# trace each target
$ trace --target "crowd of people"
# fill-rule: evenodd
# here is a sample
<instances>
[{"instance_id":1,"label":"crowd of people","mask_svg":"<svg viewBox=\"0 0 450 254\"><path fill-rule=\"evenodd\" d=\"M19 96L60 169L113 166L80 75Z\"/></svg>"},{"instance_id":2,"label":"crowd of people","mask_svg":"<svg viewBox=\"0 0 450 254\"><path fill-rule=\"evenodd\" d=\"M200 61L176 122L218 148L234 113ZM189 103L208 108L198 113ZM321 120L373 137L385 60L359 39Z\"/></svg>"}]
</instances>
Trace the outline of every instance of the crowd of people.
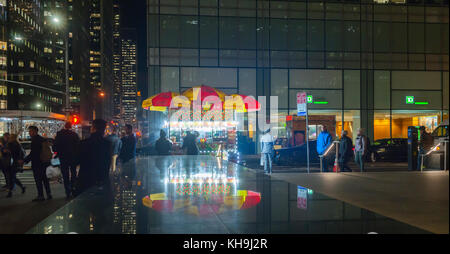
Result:
<instances>
[{"instance_id":1,"label":"crowd of people","mask_svg":"<svg viewBox=\"0 0 450 254\"><path fill-rule=\"evenodd\" d=\"M5 133L0 141L1 168L6 180L6 185L2 187L8 190L8 198L12 197L16 185L20 187L23 195L26 190L25 186L17 179L16 174L23 171L23 165L30 162L37 190L37 197L32 201L37 202L45 200L44 193L45 188L47 200L53 199L46 171L50 165L55 153L60 162L60 168L67 200L94 186L101 186L108 183L110 173L118 174L117 166L118 162L125 169L135 161L137 140L133 132L133 128L130 124L125 126L125 134L120 138L118 133L119 129L112 125L111 135L105 136L107 125L106 121L99 119L92 122L91 136L81 141L79 137L73 130L70 122L66 123L64 129L58 132L52 145L47 139L39 135L39 129L35 126L30 126L28 130L31 140L31 152L26 155L15 134Z\"/></svg>"}]
</instances>

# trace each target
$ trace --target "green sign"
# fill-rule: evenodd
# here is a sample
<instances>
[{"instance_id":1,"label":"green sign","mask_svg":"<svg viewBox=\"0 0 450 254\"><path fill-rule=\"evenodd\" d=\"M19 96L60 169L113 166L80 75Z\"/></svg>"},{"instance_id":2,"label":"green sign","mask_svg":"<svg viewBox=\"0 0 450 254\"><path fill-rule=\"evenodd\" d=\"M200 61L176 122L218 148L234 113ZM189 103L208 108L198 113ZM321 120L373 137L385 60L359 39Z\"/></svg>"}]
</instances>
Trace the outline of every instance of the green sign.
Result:
<instances>
[{"instance_id":1,"label":"green sign","mask_svg":"<svg viewBox=\"0 0 450 254\"><path fill-rule=\"evenodd\" d=\"M310 96L307 96L307 102L309 103L313 103L314 100L312 95L308 95Z\"/></svg>"},{"instance_id":2,"label":"green sign","mask_svg":"<svg viewBox=\"0 0 450 254\"><path fill-rule=\"evenodd\" d=\"M415 98L414 100L414 96L406 96L406 104L414 104Z\"/></svg>"}]
</instances>

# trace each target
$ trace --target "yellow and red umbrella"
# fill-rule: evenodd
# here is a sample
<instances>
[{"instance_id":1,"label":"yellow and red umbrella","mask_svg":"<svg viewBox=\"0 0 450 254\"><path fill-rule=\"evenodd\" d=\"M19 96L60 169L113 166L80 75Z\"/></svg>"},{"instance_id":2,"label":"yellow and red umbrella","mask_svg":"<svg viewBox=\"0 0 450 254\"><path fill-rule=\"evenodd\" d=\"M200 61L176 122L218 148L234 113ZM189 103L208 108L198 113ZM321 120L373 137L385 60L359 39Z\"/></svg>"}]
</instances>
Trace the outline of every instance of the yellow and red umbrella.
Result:
<instances>
[{"instance_id":1,"label":"yellow and red umbrella","mask_svg":"<svg viewBox=\"0 0 450 254\"><path fill-rule=\"evenodd\" d=\"M238 112L251 112L258 111L261 109L261 105L257 100L252 97L243 95L234 94L228 97L231 97L231 100L225 100L224 110L225 109L233 109L237 111Z\"/></svg>"},{"instance_id":2,"label":"yellow and red umbrella","mask_svg":"<svg viewBox=\"0 0 450 254\"><path fill-rule=\"evenodd\" d=\"M179 103L187 105L191 102L185 101L184 101L182 97L179 97L179 94L174 92L165 92L153 96L147 99L143 102L142 107L151 111L159 111L163 112L167 110L171 105L172 103L178 107L177 103ZM173 103L173 100L177 100L175 101Z\"/></svg>"},{"instance_id":3,"label":"yellow and red umbrella","mask_svg":"<svg viewBox=\"0 0 450 254\"><path fill-rule=\"evenodd\" d=\"M228 210L239 210L248 209L259 204L261 200L261 194L256 192L245 190L238 190L236 194L228 196L212 195L211 194L207 200L198 200L198 202L192 199L179 199L173 200L169 199L165 193L152 194L143 198L143 204L148 207L160 212L174 212L181 209L184 209L186 213L198 216L207 215L213 213L222 213Z\"/></svg>"},{"instance_id":4,"label":"yellow and red umbrella","mask_svg":"<svg viewBox=\"0 0 450 254\"><path fill-rule=\"evenodd\" d=\"M217 89L208 86L202 85L200 86L194 87L187 90L183 93L183 96L187 97L190 101L195 101L199 99L199 97L202 103L210 96L215 96L222 102L224 102L226 95L225 93ZM213 102L211 99L209 102Z\"/></svg>"}]
</instances>

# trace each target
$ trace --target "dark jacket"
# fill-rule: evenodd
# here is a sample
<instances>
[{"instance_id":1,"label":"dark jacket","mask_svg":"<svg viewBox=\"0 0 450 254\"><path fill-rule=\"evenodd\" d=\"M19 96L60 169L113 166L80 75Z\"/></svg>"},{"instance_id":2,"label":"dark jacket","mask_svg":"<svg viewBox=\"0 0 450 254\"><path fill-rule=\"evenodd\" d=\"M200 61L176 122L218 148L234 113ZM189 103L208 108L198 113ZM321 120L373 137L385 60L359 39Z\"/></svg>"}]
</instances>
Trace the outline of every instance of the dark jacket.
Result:
<instances>
[{"instance_id":1,"label":"dark jacket","mask_svg":"<svg viewBox=\"0 0 450 254\"><path fill-rule=\"evenodd\" d=\"M71 163L75 162L77 156L79 151L80 140L77 134L74 132L70 130L63 129L57 133L54 144L53 149L57 154L61 161L69 162Z\"/></svg>"},{"instance_id":2,"label":"dark jacket","mask_svg":"<svg viewBox=\"0 0 450 254\"><path fill-rule=\"evenodd\" d=\"M172 143L166 138L163 139L161 138L156 141L155 148L159 156L160 155L170 155L170 152L172 148Z\"/></svg>"},{"instance_id":3,"label":"dark jacket","mask_svg":"<svg viewBox=\"0 0 450 254\"><path fill-rule=\"evenodd\" d=\"M100 183L105 182L108 177L111 158L111 154L110 143L101 133L93 133L90 137L82 141L80 145L80 164L78 192L83 191L97 184L102 184Z\"/></svg>"},{"instance_id":4,"label":"dark jacket","mask_svg":"<svg viewBox=\"0 0 450 254\"><path fill-rule=\"evenodd\" d=\"M107 137L111 144L112 155L119 155L121 151L122 143L122 142L118 135L116 134L112 134Z\"/></svg>"},{"instance_id":5,"label":"dark jacket","mask_svg":"<svg viewBox=\"0 0 450 254\"><path fill-rule=\"evenodd\" d=\"M124 137L120 140L122 141L122 146L119 158L124 163L125 163L136 157L136 147L137 141L135 136L133 135L129 135Z\"/></svg>"},{"instance_id":6,"label":"dark jacket","mask_svg":"<svg viewBox=\"0 0 450 254\"><path fill-rule=\"evenodd\" d=\"M42 164L40 156L41 156L42 147L42 143L46 141L42 136L38 135L37 135L31 138L31 151L29 155L25 157L24 162L27 163L31 161L33 167L40 166L38 165Z\"/></svg>"},{"instance_id":7,"label":"dark jacket","mask_svg":"<svg viewBox=\"0 0 450 254\"><path fill-rule=\"evenodd\" d=\"M188 134L184 139L182 147L183 150L186 150L186 154L189 155L198 155L198 148L196 142L196 136L192 134Z\"/></svg>"},{"instance_id":8,"label":"dark jacket","mask_svg":"<svg viewBox=\"0 0 450 254\"><path fill-rule=\"evenodd\" d=\"M339 160L342 161L346 161L350 159L353 155L353 144L352 139L346 136L342 136L344 137L341 137L339 147Z\"/></svg>"},{"instance_id":9,"label":"dark jacket","mask_svg":"<svg viewBox=\"0 0 450 254\"><path fill-rule=\"evenodd\" d=\"M20 160L24 160L25 154L25 153L21 145L17 142L9 142L6 147L8 155L9 158L12 159L12 168L16 169L20 166L19 163Z\"/></svg>"}]
</instances>

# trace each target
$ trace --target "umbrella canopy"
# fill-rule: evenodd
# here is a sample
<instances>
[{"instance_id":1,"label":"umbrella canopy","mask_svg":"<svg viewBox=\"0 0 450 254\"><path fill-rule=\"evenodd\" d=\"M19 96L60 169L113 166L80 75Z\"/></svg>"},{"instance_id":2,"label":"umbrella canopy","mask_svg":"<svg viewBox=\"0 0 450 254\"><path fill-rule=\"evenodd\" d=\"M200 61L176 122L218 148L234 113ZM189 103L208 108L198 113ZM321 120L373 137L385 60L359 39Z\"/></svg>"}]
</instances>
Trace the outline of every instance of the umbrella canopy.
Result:
<instances>
[{"instance_id":1,"label":"umbrella canopy","mask_svg":"<svg viewBox=\"0 0 450 254\"><path fill-rule=\"evenodd\" d=\"M165 193L152 194L143 198L143 204L148 207L160 212L173 212L184 208L186 213L201 216L216 213L222 213L228 210L244 210L255 206L259 204L261 200L261 194L256 192L245 190L238 190L235 195L227 196L222 196L210 195L210 198L201 202L195 202L191 199L179 199L173 200L169 199Z\"/></svg>"},{"instance_id":2,"label":"umbrella canopy","mask_svg":"<svg viewBox=\"0 0 450 254\"><path fill-rule=\"evenodd\" d=\"M232 96L231 94L232 99L230 100L226 100L225 102L224 109L234 109L238 112L251 112L258 111L261 109L261 105L257 100L252 97L243 95L233 94Z\"/></svg>"},{"instance_id":3,"label":"umbrella canopy","mask_svg":"<svg viewBox=\"0 0 450 254\"><path fill-rule=\"evenodd\" d=\"M142 105L143 108L153 111L159 111L163 112L167 110L171 105L172 103L178 107L179 105L176 104L180 103L186 105L187 105L191 102L185 101L184 101L182 97L178 97L179 95L178 93L170 92L165 92L153 96L145 100ZM175 100L177 101L172 101Z\"/></svg>"},{"instance_id":4,"label":"umbrella canopy","mask_svg":"<svg viewBox=\"0 0 450 254\"><path fill-rule=\"evenodd\" d=\"M194 101L200 98L202 103L204 102L207 97L211 96L215 96L219 98L222 103L225 99L226 94L219 90L208 86L202 85L200 86L194 87L187 90L183 93L183 96L187 97L190 101Z\"/></svg>"}]
</instances>

